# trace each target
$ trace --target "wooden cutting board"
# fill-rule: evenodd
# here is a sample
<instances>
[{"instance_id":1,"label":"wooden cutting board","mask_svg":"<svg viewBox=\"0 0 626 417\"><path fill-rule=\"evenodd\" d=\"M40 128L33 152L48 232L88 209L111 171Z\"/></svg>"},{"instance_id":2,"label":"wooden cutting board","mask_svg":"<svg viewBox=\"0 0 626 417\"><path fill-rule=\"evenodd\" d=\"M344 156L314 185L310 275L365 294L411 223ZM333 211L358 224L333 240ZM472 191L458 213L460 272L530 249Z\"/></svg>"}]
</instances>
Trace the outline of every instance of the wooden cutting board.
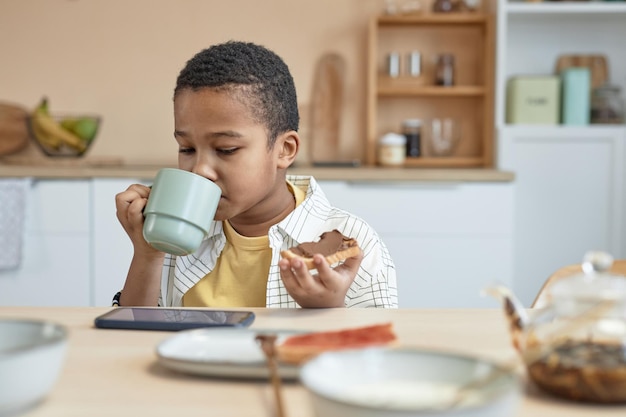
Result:
<instances>
[{"instance_id":1,"label":"wooden cutting board","mask_svg":"<svg viewBox=\"0 0 626 417\"><path fill-rule=\"evenodd\" d=\"M591 87L596 88L609 81L607 58L603 55L560 55L557 60L555 72L558 74L564 69L572 67L585 67L590 69L591 77Z\"/></svg>"},{"instance_id":2,"label":"wooden cutting board","mask_svg":"<svg viewBox=\"0 0 626 417\"><path fill-rule=\"evenodd\" d=\"M316 66L311 97L309 127L309 150L311 163L337 161L339 158L339 140L345 80L345 60L341 55L334 53L326 53L320 57Z\"/></svg>"},{"instance_id":3,"label":"wooden cutting board","mask_svg":"<svg viewBox=\"0 0 626 417\"><path fill-rule=\"evenodd\" d=\"M29 139L29 135L27 122L28 112L20 106L10 103L0 102L0 156L13 154L23 149L28 145Z\"/></svg>"}]
</instances>

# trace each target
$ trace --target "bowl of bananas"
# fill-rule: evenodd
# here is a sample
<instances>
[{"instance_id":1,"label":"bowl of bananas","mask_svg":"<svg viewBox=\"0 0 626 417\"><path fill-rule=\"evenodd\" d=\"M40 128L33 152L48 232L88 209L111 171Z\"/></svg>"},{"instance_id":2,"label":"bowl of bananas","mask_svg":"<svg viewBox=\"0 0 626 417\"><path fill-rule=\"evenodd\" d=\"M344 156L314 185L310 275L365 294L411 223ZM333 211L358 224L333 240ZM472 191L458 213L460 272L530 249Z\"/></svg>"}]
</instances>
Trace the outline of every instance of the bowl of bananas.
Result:
<instances>
[{"instance_id":1,"label":"bowl of bananas","mask_svg":"<svg viewBox=\"0 0 626 417\"><path fill-rule=\"evenodd\" d=\"M101 117L93 114L52 114L49 110L48 100L44 97L28 118L31 135L44 154L53 157L79 157L84 155L93 143L100 127Z\"/></svg>"}]
</instances>

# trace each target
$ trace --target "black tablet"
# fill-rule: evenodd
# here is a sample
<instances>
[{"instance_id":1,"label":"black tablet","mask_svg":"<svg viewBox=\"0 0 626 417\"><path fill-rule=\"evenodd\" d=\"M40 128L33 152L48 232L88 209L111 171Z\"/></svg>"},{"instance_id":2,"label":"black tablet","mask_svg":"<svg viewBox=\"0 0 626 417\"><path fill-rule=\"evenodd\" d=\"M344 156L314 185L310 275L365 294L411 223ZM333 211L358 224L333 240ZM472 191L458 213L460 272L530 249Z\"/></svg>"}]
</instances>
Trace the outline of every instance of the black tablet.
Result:
<instances>
[{"instance_id":1,"label":"black tablet","mask_svg":"<svg viewBox=\"0 0 626 417\"><path fill-rule=\"evenodd\" d=\"M95 318L95 326L99 328L145 330L177 331L187 329L207 327L247 327L256 319L254 313L250 311L216 310L212 309L196 309L153 307L116 307L110 311Z\"/></svg>"}]
</instances>

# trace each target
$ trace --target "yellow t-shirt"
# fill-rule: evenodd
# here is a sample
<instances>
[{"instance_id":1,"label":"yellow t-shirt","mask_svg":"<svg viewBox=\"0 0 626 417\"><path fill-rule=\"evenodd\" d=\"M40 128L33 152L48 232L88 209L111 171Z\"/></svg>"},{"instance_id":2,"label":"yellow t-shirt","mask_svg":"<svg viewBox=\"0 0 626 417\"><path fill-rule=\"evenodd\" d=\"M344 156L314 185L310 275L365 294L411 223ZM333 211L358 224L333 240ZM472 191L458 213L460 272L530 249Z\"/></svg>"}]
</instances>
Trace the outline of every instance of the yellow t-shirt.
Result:
<instances>
[{"instance_id":1,"label":"yellow t-shirt","mask_svg":"<svg viewBox=\"0 0 626 417\"><path fill-rule=\"evenodd\" d=\"M183 307L266 307L266 291L267 281L272 255L268 236L250 237L242 236L233 229L229 222L224 221L224 231L226 238L226 244L218 259L214 269L199 281L182 296ZM287 182L288 187L294 196L297 207L305 198L305 192Z\"/></svg>"}]
</instances>

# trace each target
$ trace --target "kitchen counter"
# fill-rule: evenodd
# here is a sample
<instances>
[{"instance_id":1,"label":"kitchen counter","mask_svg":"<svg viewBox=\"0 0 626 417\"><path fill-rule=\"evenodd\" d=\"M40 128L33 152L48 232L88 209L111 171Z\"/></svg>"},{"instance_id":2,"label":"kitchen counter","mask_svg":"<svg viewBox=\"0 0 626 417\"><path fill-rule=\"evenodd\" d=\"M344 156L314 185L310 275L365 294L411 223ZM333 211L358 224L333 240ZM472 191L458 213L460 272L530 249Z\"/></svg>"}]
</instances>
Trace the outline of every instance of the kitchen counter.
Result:
<instances>
[{"instance_id":1,"label":"kitchen counter","mask_svg":"<svg viewBox=\"0 0 626 417\"><path fill-rule=\"evenodd\" d=\"M312 175L318 180L337 180L355 182L419 181L436 182L511 182L514 178L514 173L492 169L439 169L366 167L350 168L297 166L288 170L290 174ZM59 161L54 163L50 162L33 164L7 164L0 163L0 178L32 177L39 179L73 179L96 178L134 178L149 179L154 177L159 169L169 165L133 165L98 162Z\"/></svg>"}]
</instances>

